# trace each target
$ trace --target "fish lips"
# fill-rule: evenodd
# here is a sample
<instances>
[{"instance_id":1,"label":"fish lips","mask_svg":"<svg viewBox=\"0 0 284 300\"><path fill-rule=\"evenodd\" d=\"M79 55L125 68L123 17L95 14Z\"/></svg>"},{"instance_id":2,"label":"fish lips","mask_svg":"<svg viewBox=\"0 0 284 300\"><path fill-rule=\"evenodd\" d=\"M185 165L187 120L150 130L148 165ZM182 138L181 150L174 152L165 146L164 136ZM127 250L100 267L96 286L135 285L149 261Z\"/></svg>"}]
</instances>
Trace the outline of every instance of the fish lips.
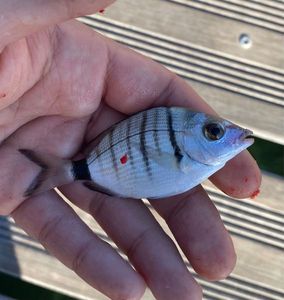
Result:
<instances>
[{"instance_id":1,"label":"fish lips","mask_svg":"<svg viewBox=\"0 0 284 300\"><path fill-rule=\"evenodd\" d=\"M247 147L251 146L254 142L253 132L251 130L245 129L244 129L240 137L241 144L242 143L244 143Z\"/></svg>"}]
</instances>

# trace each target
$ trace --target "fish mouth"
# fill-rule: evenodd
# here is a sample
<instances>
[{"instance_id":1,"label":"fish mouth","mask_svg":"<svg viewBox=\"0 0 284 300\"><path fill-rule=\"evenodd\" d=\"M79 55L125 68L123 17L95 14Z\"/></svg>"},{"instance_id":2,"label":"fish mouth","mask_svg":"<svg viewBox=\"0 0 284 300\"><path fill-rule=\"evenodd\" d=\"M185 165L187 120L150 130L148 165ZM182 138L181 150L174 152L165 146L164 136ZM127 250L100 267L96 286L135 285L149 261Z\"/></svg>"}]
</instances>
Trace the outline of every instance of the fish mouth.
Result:
<instances>
[{"instance_id":1,"label":"fish mouth","mask_svg":"<svg viewBox=\"0 0 284 300\"><path fill-rule=\"evenodd\" d=\"M240 138L241 140L242 141L246 143L247 144L252 145L254 143L254 139L253 132L251 130L245 129L242 134Z\"/></svg>"}]
</instances>

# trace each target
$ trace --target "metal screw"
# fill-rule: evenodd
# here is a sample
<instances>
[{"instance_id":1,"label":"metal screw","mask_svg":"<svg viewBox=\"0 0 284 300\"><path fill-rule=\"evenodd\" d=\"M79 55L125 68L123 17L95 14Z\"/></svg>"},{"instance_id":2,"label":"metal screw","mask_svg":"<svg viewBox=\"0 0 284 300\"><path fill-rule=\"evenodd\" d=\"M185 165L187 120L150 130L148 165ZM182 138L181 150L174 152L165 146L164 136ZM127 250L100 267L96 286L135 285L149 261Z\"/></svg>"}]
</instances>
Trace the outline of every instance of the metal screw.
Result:
<instances>
[{"instance_id":1,"label":"metal screw","mask_svg":"<svg viewBox=\"0 0 284 300\"><path fill-rule=\"evenodd\" d=\"M240 35L239 38L239 42L241 46L242 47L246 49L250 48L252 44L252 41L249 35L244 33Z\"/></svg>"}]
</instances>

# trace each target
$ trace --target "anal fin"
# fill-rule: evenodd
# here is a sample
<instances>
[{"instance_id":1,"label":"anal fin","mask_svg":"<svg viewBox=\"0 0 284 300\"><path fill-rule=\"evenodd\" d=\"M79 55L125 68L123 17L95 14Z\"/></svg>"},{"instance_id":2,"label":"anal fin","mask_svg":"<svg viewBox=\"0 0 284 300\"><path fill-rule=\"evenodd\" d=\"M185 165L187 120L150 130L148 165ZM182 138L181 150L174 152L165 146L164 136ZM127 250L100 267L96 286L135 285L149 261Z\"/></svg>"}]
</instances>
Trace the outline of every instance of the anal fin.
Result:
<instances>
[{"instance_id":1,"label":"anal fin","mask_svg":"<svg viewBox=\"0 0 284 300\"><path fill-rule=\"evenodd\" d=\"M94 183L96 182L89 181L85 181L83 184L84 186L93 191L95 191L109 196L113 197L114 195L111 191L106 188L103 187L98 184Z\"/></svg>"}]
</instances>

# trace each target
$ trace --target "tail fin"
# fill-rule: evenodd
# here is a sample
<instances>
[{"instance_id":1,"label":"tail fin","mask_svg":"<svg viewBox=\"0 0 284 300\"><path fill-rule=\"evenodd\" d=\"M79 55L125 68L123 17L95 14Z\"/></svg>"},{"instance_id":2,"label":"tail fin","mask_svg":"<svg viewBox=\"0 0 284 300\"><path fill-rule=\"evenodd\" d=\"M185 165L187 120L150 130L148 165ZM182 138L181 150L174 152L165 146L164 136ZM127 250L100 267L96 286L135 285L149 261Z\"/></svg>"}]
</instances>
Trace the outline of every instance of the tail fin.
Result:
<instances>
[{"instance_id":1,"label":"tail fin","mask_svg":"<svg viewBox=\"0 0 284 300\"><path fill-rule=\"evenodd\" d=\"M18 151L28 159L39 167L40 167L40 171L29 186L25 192L23 197L29 197L36 194L47 191L55 187L70 183L75 179L72 173L72 166L71 161L62 159L58 157L48 154L38 152L28 149L19 149Z\"/></svg>"}]
</instances>

